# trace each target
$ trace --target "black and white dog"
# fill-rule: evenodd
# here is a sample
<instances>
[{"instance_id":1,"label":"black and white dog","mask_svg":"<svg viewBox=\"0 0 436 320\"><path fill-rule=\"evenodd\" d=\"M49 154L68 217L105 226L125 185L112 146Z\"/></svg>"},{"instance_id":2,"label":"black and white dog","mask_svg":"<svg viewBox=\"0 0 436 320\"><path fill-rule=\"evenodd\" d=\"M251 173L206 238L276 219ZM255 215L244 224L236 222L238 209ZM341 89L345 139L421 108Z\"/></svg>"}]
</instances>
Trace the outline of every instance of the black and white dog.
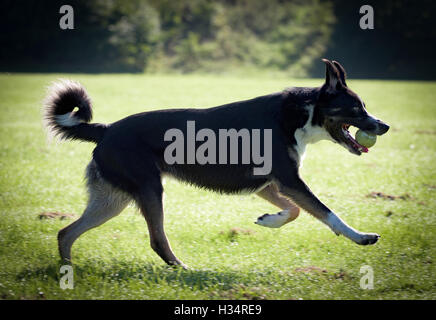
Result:
<instances>
[{"instance_id":1,"label":"black and white dog","mask_svg":"<svg viewBox=\"0 0 436 320\"><path fill-rule=\"evenodd\" d=\"M314 195L299 176L299 167L307 144L327 139L339 144L355 155L369 151L353 139L347 129L352 125L372 134L381 135L388 131L389 126L368 113L362 100L347 87L345 70L338 62L322 59L326 65L326 80L320 88L290 88L281 92L207 109L178 109L151 111L133 115L108 125L89 123L92 117L91 101L85 90L79 83L65 80L56 83L51 87L45 103L45 118L47 127L54 133L65 139L76 139L97 143L86 173L89 196L88 205L80 218L59 232L58 241L60 254L63 260L71 260L71 246L80 235L118 215L131 201L135 201L146 220L149 230L151 247L168 264L185 266L173 253L164 231L163 192L162 177L168 175L201 187L225 193L253 192L282 209L278 214L259 216L257 224L270 227L279 227L297 218L301 208L318 218L338 235L342 235L361 245L375 244L380 236L373 233L362 233L349 226L337 216ZM260 149L269 147L271 151L271 168L264 174L254 175L255 162L249 161L244 163L226 162L208 162L168 163L165 159L166 148L172 143L165 136L168 130L175 129L187 134L189 120L198 130L205 129L217 134L223 129L233 129L238 133L244 130L268 129L272 139L261 144ZM217 157L229 158L228 147L213 149ZM186 159L190 156L187 148L181 158ZM201 142L186 142L197 145Z\"/></svg>"}]
</instances>

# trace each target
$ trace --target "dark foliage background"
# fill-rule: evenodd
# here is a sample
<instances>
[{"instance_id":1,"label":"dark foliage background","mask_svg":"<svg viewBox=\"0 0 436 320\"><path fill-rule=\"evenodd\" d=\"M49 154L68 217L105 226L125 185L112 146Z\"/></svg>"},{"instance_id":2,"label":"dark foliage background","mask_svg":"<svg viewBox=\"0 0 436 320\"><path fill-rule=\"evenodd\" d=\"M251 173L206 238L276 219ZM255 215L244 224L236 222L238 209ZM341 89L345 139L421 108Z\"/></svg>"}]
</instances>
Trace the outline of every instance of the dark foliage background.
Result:
<instances>
[{"instance_id":1,"label":"dark foliage background","mask_svg":"<svg viewBox=\"0 0 436 320\"><path fill-rule=\"evenodd\" d=\"M155 71L208 72L220 72L238 69L261 69L286 71L291 76L322 76L323 70L319 58L325 57L341 61L356 78L436 79L436 64L433 57L433 44L436 39L434 17L436 2L429 0L362 1L354 0L267 0L177 0L96 0L92 1L78 0L65 1L51 0L3 0L0 5L0 71L17 72L151 72ZM359 7L365 4L373 5L375 13L375 30L361 30L359 26ZM74 7L75 30L61 30L59 26L59 8L65 3Z\"/></svg>"}]
</instances>

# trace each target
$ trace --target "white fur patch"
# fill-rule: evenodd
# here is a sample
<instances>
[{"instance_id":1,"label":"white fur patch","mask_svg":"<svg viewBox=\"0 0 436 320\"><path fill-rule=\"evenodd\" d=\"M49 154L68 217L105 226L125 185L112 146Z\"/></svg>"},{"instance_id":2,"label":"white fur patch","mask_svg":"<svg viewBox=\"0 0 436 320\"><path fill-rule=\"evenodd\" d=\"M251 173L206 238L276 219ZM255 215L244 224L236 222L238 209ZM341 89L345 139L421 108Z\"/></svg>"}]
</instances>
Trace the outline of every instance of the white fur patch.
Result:
<instances>
[{"instance_id":1,"label":"white fur patch","mask_svg":"<svg viewBox=\"0 0 436 320\"><path fill-rule=\"evenodd\" d=\"M299 157L299 162L301 166L304 159L306 147L307 144L315 143L321 140L329 140L334 141L328 132L323 128L319 126L313 126L312 122L314 110L314 105L308 105L304 108L309 112L309 117L306 123L303 127L296 130L294 134L295 139L297 144L294 148L297 153Z\"/></svg>"},{"instance_id":2,"label":"white fur patch","mask_svg":"<svg viewBox=\"0 0 436 320\"><path fill-rule=\"evenodd\" d=\"M356 242L360 241L362 237L362 234L358 231L347 225L345 222L332 212L330 212L325 222L332 230L334 232L338 235L343 235L348 238Z\"/></svg>"},{"instance_id":3,"label":"white fur patch","mask_svg":"<svg viewBox=\"0 0 436 320\"><path fill-rule=\"evenodd\" d=\"M375 233L363 233L349 226L341 219L332 212L329 212L327 217L323 222L327 224L337 235L343 235L358 244L364 245L376 243L380 236Z\"/></svg>"},{"instance_id":4,"label":"white fur patch","mask_svg":"<svg viewBox=\"0 0 436 320\"><path fill-rule=\"evenodd\" d=\"M270 215L271 214L266 214L258 218L256 222L255 223L262 226L272 228L279 228L288 222L291 217L290 212L289 210L284 210L280 212L279 213Z\"/></svg>"},{"instance_id":5,"label":"white fur patch","mask_svg":"<svg viewBox=\"0 0 436 320\"><path fill-rule=\"evenodd\" d=\"M56 118L56 123L61 126L67 127L71 127L80 124L82 121L73 116L72 112L61 115L57 115Z\"/></svg>"}]
</instances>

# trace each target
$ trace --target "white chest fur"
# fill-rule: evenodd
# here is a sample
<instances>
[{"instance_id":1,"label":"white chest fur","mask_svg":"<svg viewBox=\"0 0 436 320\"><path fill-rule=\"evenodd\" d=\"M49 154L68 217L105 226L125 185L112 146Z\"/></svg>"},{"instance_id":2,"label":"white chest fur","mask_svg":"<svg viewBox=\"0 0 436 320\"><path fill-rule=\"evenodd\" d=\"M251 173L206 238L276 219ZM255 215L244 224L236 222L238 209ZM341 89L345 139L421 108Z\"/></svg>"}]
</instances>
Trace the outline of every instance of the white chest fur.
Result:
<instances>
[{"instance_id":1,"label":"white chest fur","mask_svg":"<svg viewBox=\"0 0 436 320\"><path fill-rule=\"evenodd\" d=\"M306 145L311 143L315 143L321 140L329 140L333 141L333 140L329 133L323 128L319 126L313 126L312 122L314 110L314 105L308 105L304 108L309 112L309 117L306 123L303 127L296 130L294 134L295 139L297 144L293 147L297 153L299 158L299 163L301 167L304 158L306 149Z\"/></svg>"}]
</instances>

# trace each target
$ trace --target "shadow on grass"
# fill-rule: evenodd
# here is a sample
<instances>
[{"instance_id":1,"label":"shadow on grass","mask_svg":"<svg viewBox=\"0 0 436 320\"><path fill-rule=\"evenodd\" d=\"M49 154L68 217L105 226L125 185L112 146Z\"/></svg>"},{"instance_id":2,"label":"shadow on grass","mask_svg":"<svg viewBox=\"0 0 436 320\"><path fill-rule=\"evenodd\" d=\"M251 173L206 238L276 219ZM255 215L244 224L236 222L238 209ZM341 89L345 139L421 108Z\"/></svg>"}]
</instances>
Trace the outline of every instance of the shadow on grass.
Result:
<instances>
[{"instance_id":1,"label":"shadow on grass","mask_svg":"<svg viewBox=\"0 0 436 320\"><path fill-rule=\"evenodd\" d=\"M98 264L90 262L83 266L78 267L76 272L80 276L91 271L104 279L120 281L128 281L138 279L150 283L161 283L176 284L182 286L194 287L200 289L219 286L221 289L226 290L231 288L236 284L244 281L237 271L227 270L222 270L202 269L204 270L193 269L185 270L179 267L173 267L162 264L147 263L140 265L136 262L131 264L124 261L115 261L113 264L107 265L103 268L99 268Z\"/></svg>"},{"instance_id":2,"label":"shadow on grass","mask_svg":"<svg viewBox=\"0 0 436 320\"><path fill-rule=\"evenodd\" d=\"M124 282L139 280L148 283L158 283L176 284L182 286L186 286L198 289L204 289L210 287L218 287L222 290L229 290L235 286L246 282L237 271L229 270L218 271L209 269L200 270L196 269L185 270L178 267L173 267L162 264L146 263L140 265L137 260L129 262L116 260L108 261L88 260L83 264L73 265L74 279L85 279L91 275L94 278L99 278L103 282L109 282L113 281ZM60 268L63 264L59 261L57 264L53 263L44 267L27 267L19 272L16 277L18 281L27 280L49 280L58 282L63 275L60 272Z\"/></svg>"}]
</instances>

